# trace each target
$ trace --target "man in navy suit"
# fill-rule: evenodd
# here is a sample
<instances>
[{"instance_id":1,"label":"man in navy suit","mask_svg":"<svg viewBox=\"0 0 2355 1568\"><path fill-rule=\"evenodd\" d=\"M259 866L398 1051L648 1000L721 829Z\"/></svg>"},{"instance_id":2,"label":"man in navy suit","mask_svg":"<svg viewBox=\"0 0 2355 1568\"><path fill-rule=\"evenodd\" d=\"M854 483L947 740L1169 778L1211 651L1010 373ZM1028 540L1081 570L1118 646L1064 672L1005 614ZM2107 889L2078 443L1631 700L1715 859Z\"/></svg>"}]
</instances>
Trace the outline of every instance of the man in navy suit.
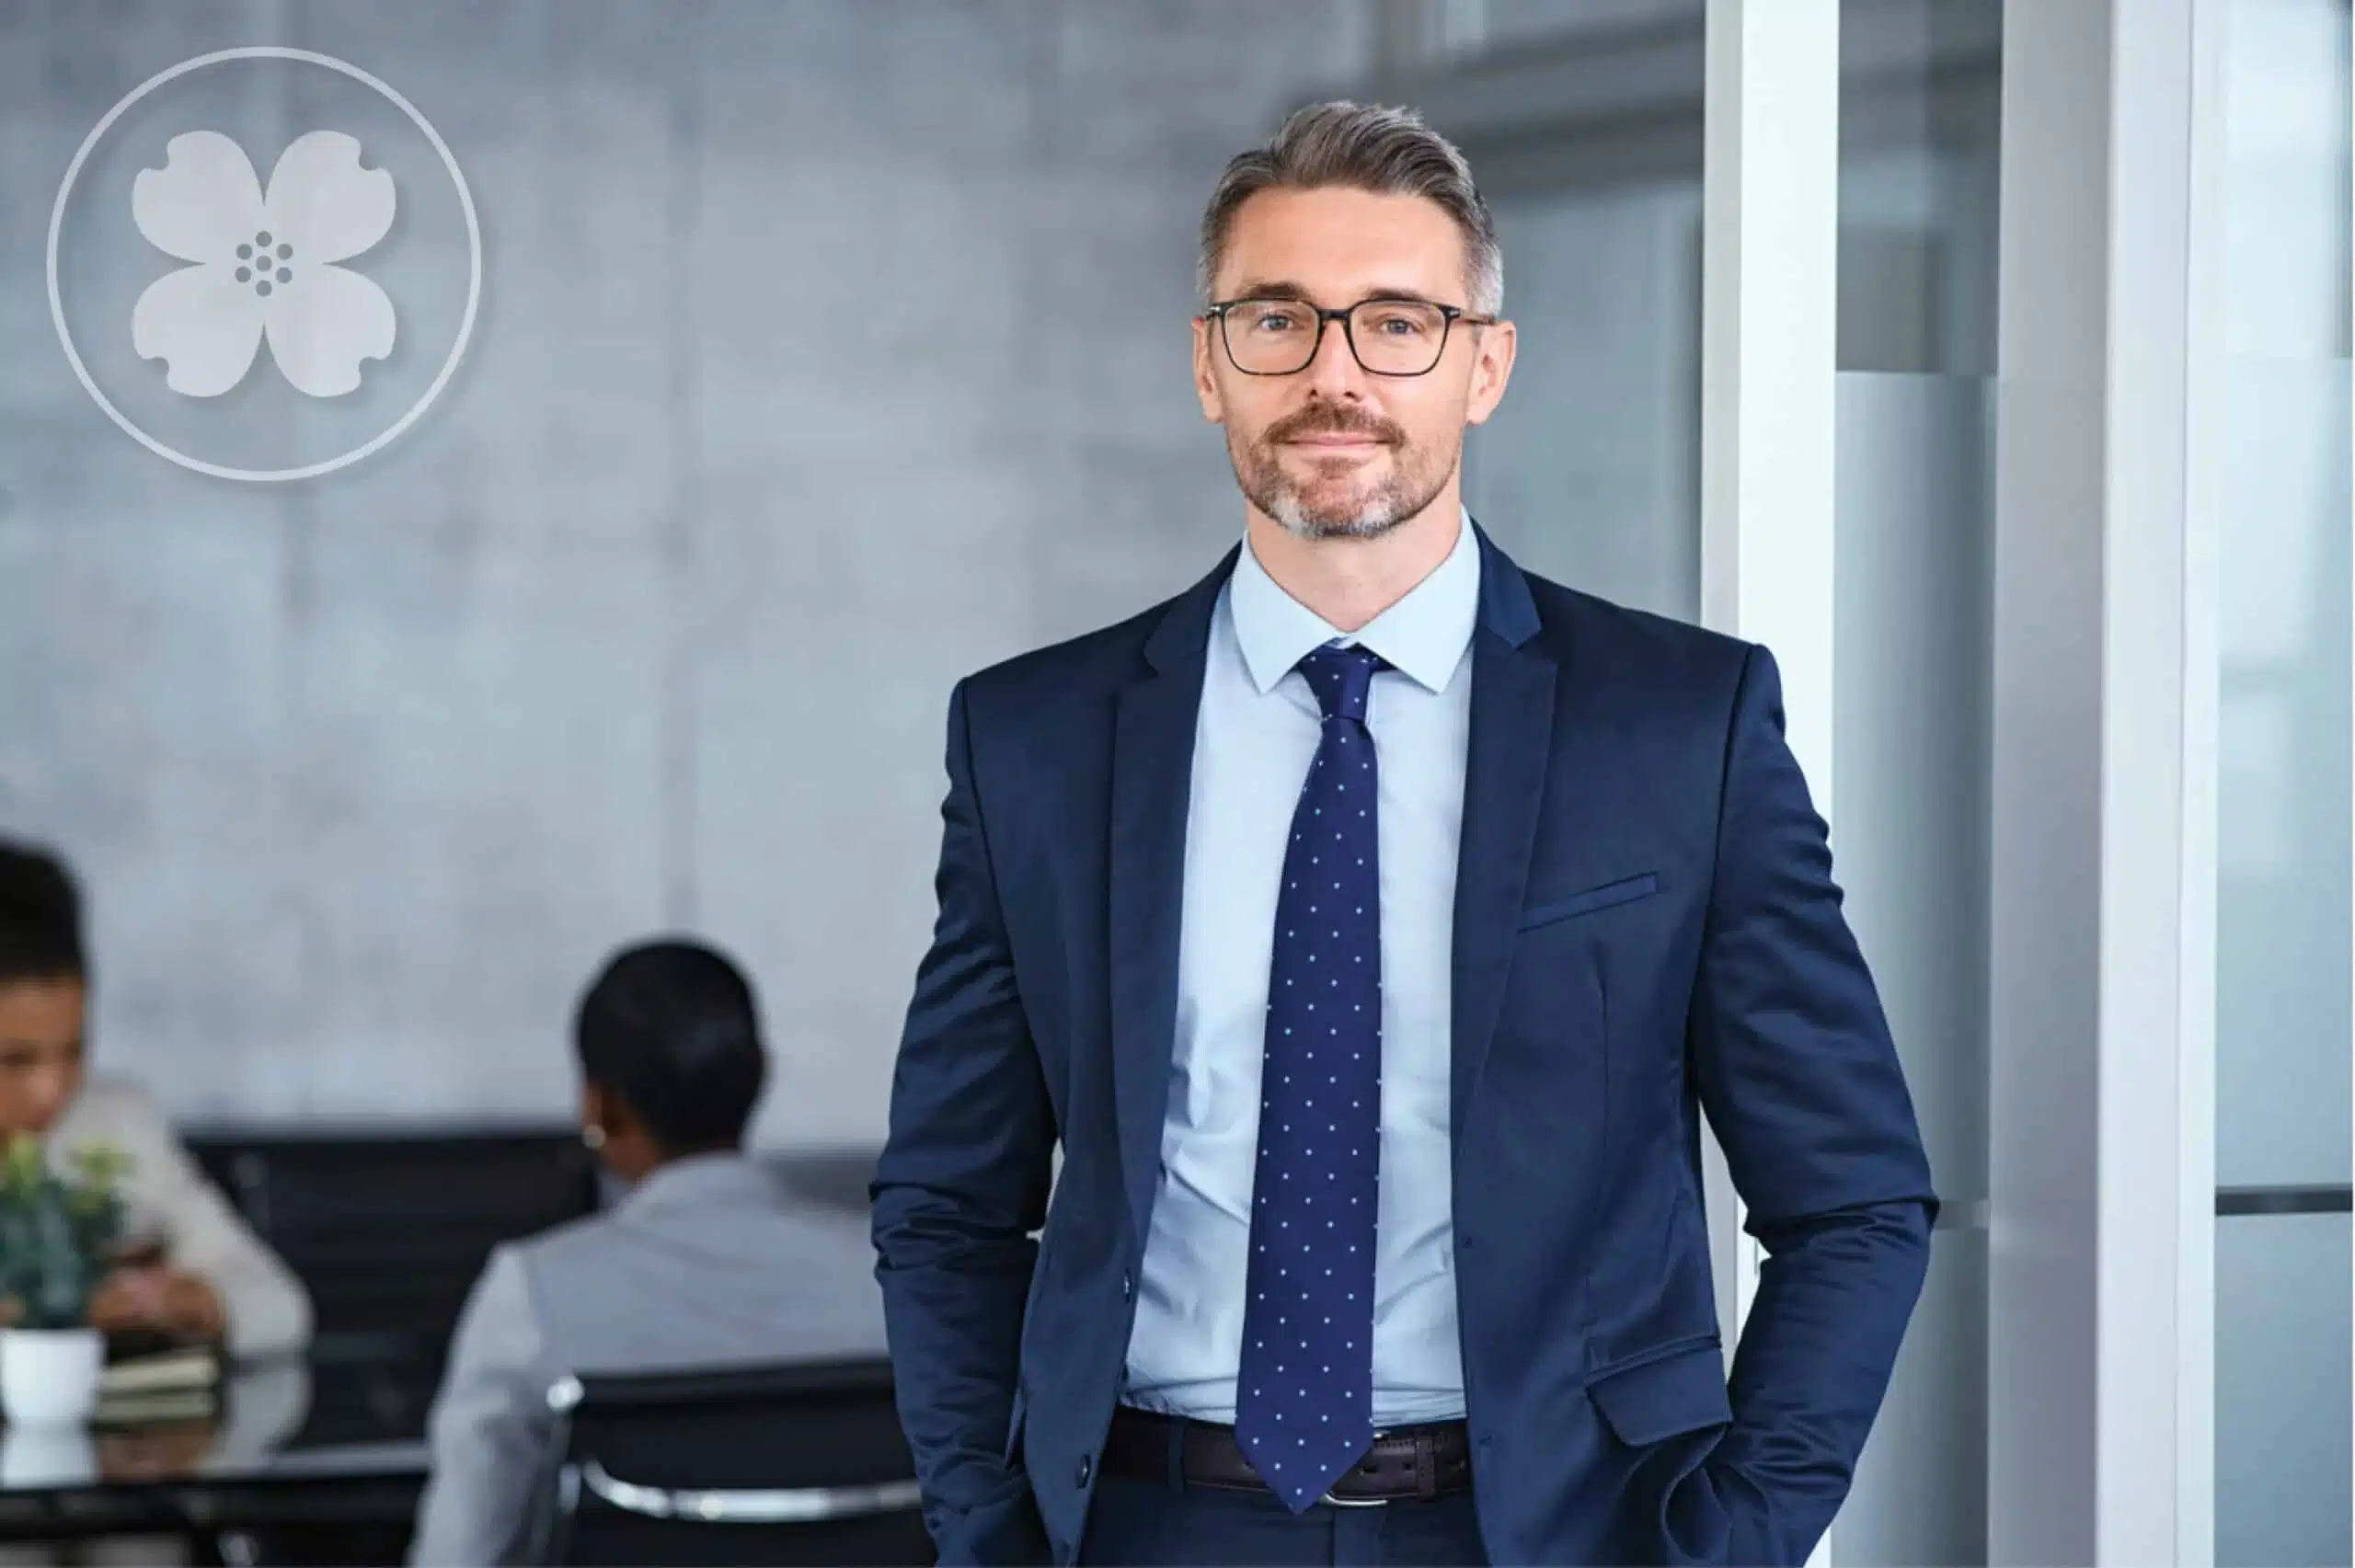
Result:
<instances>
[{"instance_id":1,"label":"man in navy suit","mask_svg":"<svg viewBox=\"0 0 2355 1568\"><path fill-rule=\"evenodd\" d=\"M1498 406L1515 356L1493 225L1459 152L1407 112L1335 104L1307 109L1228 167L1205 214L1194 380L1246 498L1245 541L1193 589L1120 624L971 676L951 697L937 919L902 1044L873 1219L901 1408L943 1562L1800 1562L1842 1502L1924 1278L1936 1202L1896 1056L1832 878L1826 834L1784 738L1775 666L1765 649L1611 605L1522 573L1472 525L1458 498L1462 433ZM1728 1384L1714 1306L1697 1140L1705 1109L1769 1253Z\"/></svg>"}]
</instances>

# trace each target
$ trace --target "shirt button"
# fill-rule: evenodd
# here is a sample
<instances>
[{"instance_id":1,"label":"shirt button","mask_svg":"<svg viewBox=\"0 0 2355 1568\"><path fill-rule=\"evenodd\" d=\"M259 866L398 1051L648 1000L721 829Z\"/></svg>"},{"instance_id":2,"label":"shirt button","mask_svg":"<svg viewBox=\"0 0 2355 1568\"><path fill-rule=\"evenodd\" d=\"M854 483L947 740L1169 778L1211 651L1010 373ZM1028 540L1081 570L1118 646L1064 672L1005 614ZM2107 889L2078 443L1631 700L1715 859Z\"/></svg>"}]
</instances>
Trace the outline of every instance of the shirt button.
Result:
<instances>
[{"instance_id":1,"label":"shirt button","mask_svg":"<svg viewBox=\"0 0 2355 1568\"><path fill-rule=\"evenodd\" d=\"M1076 1469L1076 1484L1083 1489L1087 1486L1092 1476L1092 1458L1084 1455L1079 1460Z\"/></svg>"},{"instance_id":2,"label":"shirt button","mask_svg":"<svg viewBox=\"0 0 2355 1568\"><path fill-rule=\"evenodd\" d=\"M1133 1295L1133 1281L1132 1275L1128 1271L1124 1270L1121 1280L1121 1293L1124 1301L1131 1299Z\"/></svg>"}]
</instances>

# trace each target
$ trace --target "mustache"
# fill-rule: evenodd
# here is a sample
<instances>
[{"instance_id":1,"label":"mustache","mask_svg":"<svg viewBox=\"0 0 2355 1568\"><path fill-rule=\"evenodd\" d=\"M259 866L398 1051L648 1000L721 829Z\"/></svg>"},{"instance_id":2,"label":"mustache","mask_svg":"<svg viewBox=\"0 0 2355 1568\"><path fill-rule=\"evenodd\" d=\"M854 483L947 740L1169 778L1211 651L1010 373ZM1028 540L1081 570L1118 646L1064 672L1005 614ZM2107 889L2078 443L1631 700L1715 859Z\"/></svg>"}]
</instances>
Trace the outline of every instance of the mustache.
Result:
<instances>
[{"instance_id":1,"label":"mustache","mask_svg":"<svg viewBox=\"0 0 2355 1568\"><path fill-rule=\"evenodd\" d=\"M1342 410L1320 406L1313 406L1279 420L1268 428L1262 440L1271 444L1286 442L1315 435L1341 435L1359 436L1393 445L1403 444L1406 433L1391 421L1369 415L1354 415Z\"/></svg>"}]
</instances>

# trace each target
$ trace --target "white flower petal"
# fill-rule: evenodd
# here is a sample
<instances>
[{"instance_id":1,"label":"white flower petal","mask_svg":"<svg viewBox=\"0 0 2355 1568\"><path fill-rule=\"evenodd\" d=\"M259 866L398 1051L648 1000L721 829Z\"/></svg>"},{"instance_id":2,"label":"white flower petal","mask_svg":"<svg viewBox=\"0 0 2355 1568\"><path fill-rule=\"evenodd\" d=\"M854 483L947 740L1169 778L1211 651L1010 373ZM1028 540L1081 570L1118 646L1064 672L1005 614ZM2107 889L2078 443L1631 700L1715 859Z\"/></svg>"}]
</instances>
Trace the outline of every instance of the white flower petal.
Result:
<instances>
[{"instance_id":1,"label":"white flower petal","mask_svg":"<svg viewBox=\"0 0 2355 1568\"><path fill-rule=\"evenodd\" d=\"M263 304L250 282L239 283L228 267L192 267L174 270L147 287L135 304L132 321L133 348L142 359L163 359L167 364L167 386L191 397L214 397L239 384L252 363L263 329Z\"/></svg>"},{"instance_id":2,"label":"white flower petal","mask_svg":"<svg viewBox=\"0 0 2355 1568\"><path fill-rule=\"evenodd\" d=\"M274 248L291 246L293 262L334 263L357 255L375 245L390 228L396 211L396 191L389 171L360 167L361 143L343 132L315 131L300 137L282 153L270 176L264 209Z\"/></svg>"},{"instance_id":3,"label":"white flower petal","mask_svg":"<svg viewBox=\"0 0 2355 1568\"><path fill-rule=\"evenodd\" d=\"M132 204L135 225L148 241L166 253L187 261L214 263L229 259L237 245L250 242L260 226L263 200L252 165L237 143L222 133L206 131L182 133L169 140L165 167L144 169L134 177Z\"/></svg>"},{"instance_id":4,"label":"white flower petal","mask_svg":"<svg viewBox=\"0 0 2355 1568\"><path fill-rule=\"evenodd\" d=\"M341 268L316 265L304 269L297 266L294 281L279 289L266 303L266 329L272 354L290 383L314 398L346 395L361 385L361 361L387 358L395 345L396 319L392 302L373 280Z\"/></svg>"}]
</instances>

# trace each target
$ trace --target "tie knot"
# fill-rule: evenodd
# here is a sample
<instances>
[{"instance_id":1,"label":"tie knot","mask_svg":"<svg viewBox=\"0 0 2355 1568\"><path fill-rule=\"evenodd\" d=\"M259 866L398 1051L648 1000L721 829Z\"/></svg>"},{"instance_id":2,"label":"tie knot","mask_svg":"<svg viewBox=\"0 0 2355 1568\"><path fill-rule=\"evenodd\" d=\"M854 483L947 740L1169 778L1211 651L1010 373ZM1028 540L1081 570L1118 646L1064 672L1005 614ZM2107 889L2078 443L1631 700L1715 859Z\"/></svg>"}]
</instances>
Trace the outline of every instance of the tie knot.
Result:
<instances>
[{"instance_id":1,"label":"tie knot","mask_svg":"<svg viewBox=\"0 0 2355 1568\"><path fill-rule=\"evenodd\" d=\"M1375 672L1389 667L1380 656L1359 645L1339 646L1327 644L1308 653L1298 666L1315 692L1326 717L1339 717L1362 723L1366 715L1371 681Z\"/></svg>"}]
</instances>

